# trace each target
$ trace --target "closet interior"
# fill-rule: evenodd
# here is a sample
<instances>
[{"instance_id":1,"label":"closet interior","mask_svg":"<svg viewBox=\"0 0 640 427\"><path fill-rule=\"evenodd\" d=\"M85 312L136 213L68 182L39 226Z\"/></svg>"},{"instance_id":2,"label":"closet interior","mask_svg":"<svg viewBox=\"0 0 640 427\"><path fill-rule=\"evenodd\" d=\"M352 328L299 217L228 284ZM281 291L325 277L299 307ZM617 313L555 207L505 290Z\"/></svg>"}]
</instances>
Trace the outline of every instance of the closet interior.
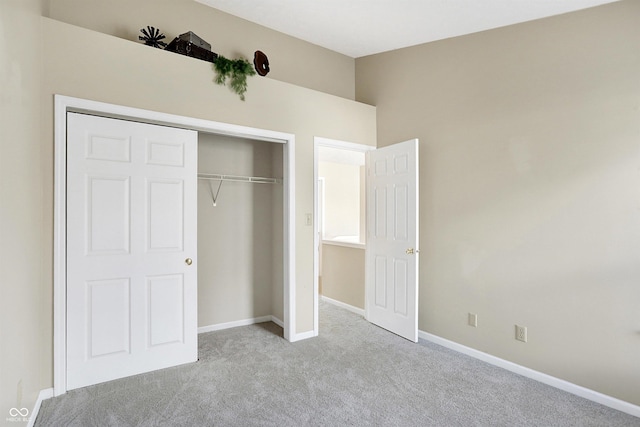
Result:
<instances>
[{"instance_id":1,"label":"closet interior","mask_svg":"<svg viewBox=\"0 0 640 427\"><path fill-rule=\"evenodd\" d=\"M205 327L268 316L283 320L283 162L284 144L200 132L198 139L198 327Z\"/></svg>"}]
</instances>

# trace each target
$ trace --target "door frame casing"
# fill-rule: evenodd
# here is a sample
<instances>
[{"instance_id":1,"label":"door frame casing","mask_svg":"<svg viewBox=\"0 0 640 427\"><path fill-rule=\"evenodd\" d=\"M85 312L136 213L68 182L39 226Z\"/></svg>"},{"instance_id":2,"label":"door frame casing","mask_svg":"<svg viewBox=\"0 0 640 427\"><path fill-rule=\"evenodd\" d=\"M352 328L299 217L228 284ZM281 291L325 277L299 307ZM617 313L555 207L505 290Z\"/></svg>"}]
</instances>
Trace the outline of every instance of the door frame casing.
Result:
<instances>
[{"instance_id":1,"label":"door frame casing","mask_svg":"<svg viewBox=\"0 0 640 427\"><path fill-rule=\"evenodd\" d=\"M314 289L313 293L314 297L314 323L313 336L318 336L319 332L319 247L320 243L319 232L319 226L317 218L319 218L318 189L318 177L319 147L329 147L365 153L376 149L376 146L362 144L320 137L314 137L314 219L313 223L314 233Z\"/></svg>"},{"instance_id":2,"label":"door frame casing","mask_svg":"<svg viewBox=\"0 0 640 427\"><path fill-rule=\"evenodd\" d=\"M304 338L303 334L297 334L295 324L296 303L295 256L295 135L291 134L170 114L65 96L56 94L54 98L54 226L53 271L54 269L53 355L54 397L66 393L66 281L67 277L66 236L66 189L67 185L66 174L67 112L75 112L91 114L106 117L181 128L241 138L284 144L283 167L283 284L284 304L283 308L284 338L291 342L297 341Z\"/></svg>"}]
</instances>

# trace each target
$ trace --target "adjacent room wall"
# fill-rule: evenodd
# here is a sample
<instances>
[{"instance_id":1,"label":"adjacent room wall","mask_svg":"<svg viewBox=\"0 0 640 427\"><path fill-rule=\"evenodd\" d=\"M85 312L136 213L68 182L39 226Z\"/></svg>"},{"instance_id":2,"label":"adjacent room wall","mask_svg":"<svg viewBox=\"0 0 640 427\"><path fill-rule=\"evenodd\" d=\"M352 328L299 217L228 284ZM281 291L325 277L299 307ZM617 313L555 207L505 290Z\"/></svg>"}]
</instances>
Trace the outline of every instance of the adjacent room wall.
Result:
<instances>
[{"instance_id":1,"label":"adjacent room wall","mask_svg":"<svg viewBox=\"0 0 640 427\"><path fill-rule=\"evenodd\" d=\"M324 239L330 239L342 236L359 236L360 232L361 213L360 208L360 166L356 165L320 161L318 165L318 178L325 178L324 231Z\"/></svg>"},{"instance_id":2,"label":"adjacent room wall","mask_svg":"<svg viewBox=\"0 0 640 427\"><path fill-rule=\"evenodd\" d=\"M253 184L244 182L224 181L221 186L219 181L198 180L198 326L202 327L266 316L275 315L272 293L278 286L277 293L282 299L282 279L276 283L274 270L281 270L283 245L282 227L275 228L274 223L283 221L282 208L282 184ZM275 155L282 157L282 144L257 141L218 135L200 133L198 144L198 172L203 173L282 178L282 168L273 169ZM282 320L282 302L277 317ZM215 207L211 192L217 196ZM278 192L281 197L274 197L274 192Z\"/></svg>"},{"instance_id":3,"label":"adjacent room wall","mask_svg":"<svg viewBox=\"0 0 640 427\"><path fill-rule=\"evenodd\" d=\"M45 259L45 254L50 254L50 247L43 240L44 234L51 229L51 207L43 197L44 188L51 179L44 170L51 159L42 155L42 142L40 130L40 100L42 60L40 22L41 2L36 0L3 0L0 4L0 147L0 300L2 304L0 311L0 424L25 424L8 421L10 408L31 410L40 390L51 387L51 351L52 329L46 325L51 322L51 262Z\"/></svg>"},{"instance_id":4,"label":"adjacent room wall","mask_svg":"<svg viewBox=\"0 0 640 427\"><path fill-rule=\"evenodd\" d=\"M628 0L574 13L358 59L356 63L357 99L377 106L379 146L418 137L420 141L420 329L531 368L639 405L640 365L637 358L640 353L640 172L640 1ZM528 343L515 341L514 324L528 326ZM478 328L467 327L467 312L478 313Z\"/></svg>"},{"instance_id":5,"label":"adjacent room wall","mask_svg":"<svg viewBox=\"0 0 640 427\"><path fill-rule=\"evenodd\" d=\"M337 157L335 161L318 161L318 176L324 178L324 238L319 259L320 287L321 295L364 310L365 294L365 236L366 232L365 185L365 166ZM364 153L359 153L362 157L360 162L364 162ZM354 237L353 241L345 237ZM335 238L335 242L329 242Z\"/></svg>"},{"instance_id":6,"label":"adjacent room wall","mask_svg":"<svg viewBox=\"0 0 640 427\"><path fill-rule=\"evenodd\" d=\"M46 0L48 4L48 17L79 26L139 43L140 29L152 26L158 28L165 34L167 43L180 34L192 31L212 45L212 51L231 59L242 56L252 61L255 50L261 50L268 56L271 70L267 77L354 100L355 89L354 76L354 59L222 12L193 0ZM163 73L162 69L147 69L148 73Z\"/></svg>"},{"instance_id":7,"label":"adjacent room wall","mask_svg":"<svg viewBox=\"0 0 640 427\"><path fill-rule=\"evenodd\" d=\"M327 243L323 243L322 248L322 295L357 308L364 309L365 295L365 247L359 248Z\"/></svg>"}]
</instances>

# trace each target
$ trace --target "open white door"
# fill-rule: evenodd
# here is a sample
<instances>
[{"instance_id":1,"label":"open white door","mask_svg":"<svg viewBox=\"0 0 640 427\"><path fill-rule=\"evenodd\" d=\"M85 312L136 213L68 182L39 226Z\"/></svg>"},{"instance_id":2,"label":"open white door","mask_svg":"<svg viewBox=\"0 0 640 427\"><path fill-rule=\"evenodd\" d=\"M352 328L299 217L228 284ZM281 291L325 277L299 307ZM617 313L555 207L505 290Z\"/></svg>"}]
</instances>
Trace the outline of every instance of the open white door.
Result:
<instances>
[{"instance_id":1,"label":"open white door","mask_svg":"<svg viewBox=\"0 0 640 427\"><path fill-rule=\"evenodd\" d=\"M392 332L414 342L418 342L418 140L414 139L375 150L367 153L367 233L365 272L365 313L367 320Z\"/></svg>"},{"instance_id":2,"label":"open white door","mask_svg":"<svg viewBox=\"0 0 640 427\"><path fill-rule=\"evenodd\" d=\"M193 131L72 113L67 114L67 390L197 360L197 132Z\"/></svg>"}]
</instances>

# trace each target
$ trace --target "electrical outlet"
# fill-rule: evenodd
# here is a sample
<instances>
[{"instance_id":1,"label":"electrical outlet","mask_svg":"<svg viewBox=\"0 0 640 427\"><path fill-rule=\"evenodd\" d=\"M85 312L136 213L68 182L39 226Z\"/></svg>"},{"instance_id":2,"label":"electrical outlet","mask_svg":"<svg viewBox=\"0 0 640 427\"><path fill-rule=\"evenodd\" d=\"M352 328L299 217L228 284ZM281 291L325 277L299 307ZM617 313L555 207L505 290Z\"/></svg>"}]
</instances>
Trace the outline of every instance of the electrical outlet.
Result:
<instances>
[{"instance_id":1,"label":"electrical outlet","mask_svg":"<svg viewBox=\"0 0 640 427\"><path fill-rule=\"evenodd\" d=\"M477 314L472 313L468 313L468 325L473 327L477 327Z\"/></svg>"},{"instance_id":2,"label":"electrical outlet","mask_svg":"<svg viewBox=\"0 0 640 427\"><path fill-rule=\"evenodd\" d=\"M515 339L523 342L527 342L527 329L525 326L515 325Z\"/></svg>"}]
</instances>

